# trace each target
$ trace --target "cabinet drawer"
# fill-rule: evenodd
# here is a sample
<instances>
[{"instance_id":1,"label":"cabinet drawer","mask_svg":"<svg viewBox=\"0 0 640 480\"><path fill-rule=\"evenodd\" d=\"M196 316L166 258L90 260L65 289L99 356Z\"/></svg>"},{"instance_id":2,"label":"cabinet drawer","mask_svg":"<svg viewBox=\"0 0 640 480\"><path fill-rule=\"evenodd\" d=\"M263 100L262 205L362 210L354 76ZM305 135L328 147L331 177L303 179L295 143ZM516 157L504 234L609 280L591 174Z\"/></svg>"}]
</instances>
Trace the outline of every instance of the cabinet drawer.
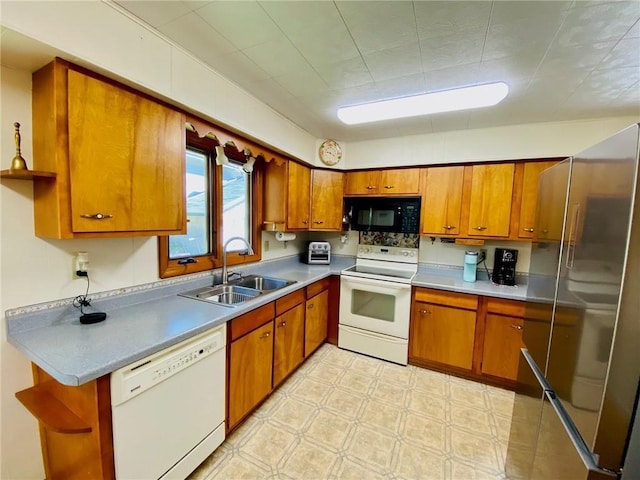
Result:
<instances>
[{"instance_id":1,"label":"cabinet drawer","mask_svg":"<svg viewBox=\"0 0 640 480\"><path fill-rule=\"evenodd\" d=\"M275 303L275 309L276 315L280 315L285 312L289 310L299 304L305 302L305 289L300 289L279 299Z\"/></svg>"},{"instance_id":2,"label":"cabinet drawer","mask_svg":"<svg viewBox=\"0 0 640 480\"><path fill-rule=\"evenodd\" d=\"M274 302L270 303L238 317L232 320L230 324L231 342L239 338L274 318Z\"/></svg>"},{"instance_id":3,"label":"cabinet drawer","mask_svg":"<svg viewBox=\"0 0 640 480\"><path fill-rule=\"evenodd\" d=\"M487 312L515 317L525 318L525 307L526 303L523 301L517 301L491 297L487 297Z\"/></svg>"},{"instance_id":4,"label":"cabinet drawer","mask_svg":"<svg viewBox=\"0 0 640 480\"><path fill-rule=\"evenodd\" d=\"M471 310L477 310L478 306L478 296L447 291L421 288L416 288L414 296L415 301L417 301L454 307Z\"/></svg>"},{"instance_id":5,"label":"cabinet drawer","mask_svg":"<svg viewBox=\"0 0 640 480\"><path fill-rule=\"evenodd\" d=\"M306 298L308 299L329 288L330 283L330 279L328 277L318 281L306 287L306 294L307 292Z\"/></svg>"}]
</instances>

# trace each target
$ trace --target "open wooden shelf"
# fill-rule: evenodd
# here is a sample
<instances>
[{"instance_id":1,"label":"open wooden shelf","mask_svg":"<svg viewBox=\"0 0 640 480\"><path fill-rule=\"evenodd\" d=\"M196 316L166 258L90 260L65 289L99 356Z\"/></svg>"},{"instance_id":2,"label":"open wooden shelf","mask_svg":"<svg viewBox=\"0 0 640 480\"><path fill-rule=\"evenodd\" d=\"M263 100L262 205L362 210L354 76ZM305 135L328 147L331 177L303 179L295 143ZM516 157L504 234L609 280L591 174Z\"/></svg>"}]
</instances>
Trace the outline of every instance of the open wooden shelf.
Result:
<instances>
[{"instance_id":1,"label":"open wooden shelf","mask_svg":"<svg viewBox=\"0 0 640 480\"><path fill-rule=\"evenodd\" d=\"M74 434L91 432L92 428L46 389L39 385L37 385L15 393L16 398L27 408L32 415L48 429L59 433Z\"/></svg>"},{"instance_id":2,"label":"open wooden shelf","mask_svg":"<svg viewBox=\"0 0 640 480\"><path fill-rule=\"evenodd\" d=\"M41 171L23 170L12 170L8 169L0 171L0 177L5 178L17 179L24 180L32 180L35 178L55 178L57 174L54 172Z\"/></svg>"}]
</instances>

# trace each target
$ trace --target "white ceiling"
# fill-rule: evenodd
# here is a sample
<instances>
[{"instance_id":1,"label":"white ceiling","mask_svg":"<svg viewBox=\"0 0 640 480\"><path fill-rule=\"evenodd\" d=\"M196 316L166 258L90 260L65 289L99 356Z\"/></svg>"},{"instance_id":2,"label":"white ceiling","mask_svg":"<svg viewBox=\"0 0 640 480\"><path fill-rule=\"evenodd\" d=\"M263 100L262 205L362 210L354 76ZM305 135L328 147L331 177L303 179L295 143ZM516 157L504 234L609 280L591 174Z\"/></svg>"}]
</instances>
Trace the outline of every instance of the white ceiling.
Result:
<instances>
[{"instance_id":1,"label":"white ceiling","mask_svg":"<svg viewBox=\"0 0 640 480\"><path fill-rule=\"evenodd\" d=\"M514 124L640 114L640 1L379 1L140 1L118 0L118 4L226 76L318 138L334 138L348 141ZM337 107L493 81L505 81L510 87L510 95L496 107L351 126L344 125L336 118Z\"/></svg>"}]
</instances>

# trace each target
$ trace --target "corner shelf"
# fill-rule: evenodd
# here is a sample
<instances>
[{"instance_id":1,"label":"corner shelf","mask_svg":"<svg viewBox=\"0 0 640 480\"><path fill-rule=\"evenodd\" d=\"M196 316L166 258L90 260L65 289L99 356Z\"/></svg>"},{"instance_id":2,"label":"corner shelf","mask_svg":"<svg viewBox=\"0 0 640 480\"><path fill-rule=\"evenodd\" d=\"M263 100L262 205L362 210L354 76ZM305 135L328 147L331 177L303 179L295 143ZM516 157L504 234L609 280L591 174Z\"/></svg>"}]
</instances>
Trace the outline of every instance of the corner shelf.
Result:
<instances>
[{"instance_id":1,"label":"corner shelf","mask_svg":"<svg viewBox=\"0 0 640 480\"><path fill-rule=\"evenodd\" d=\"M74 434L91 432L91 426L73 412L49 391L39 385L37 385L15 393L16 398L31 412L33 416L47 428L55 432L67 434Z\"/></svg>"},{"instance_id":2,"label":"corner shelf","mask_svg":"<svg viewBox=\"0 0 640 480\"><path fill-rule=\"evenodd\" d=\"M22 180L32 180L36 178L54 178L58 175L54 172L41 171L23 170L12 170L9 169L0 171L0 178L6 178Z\"/></svg>"}]
</instances>

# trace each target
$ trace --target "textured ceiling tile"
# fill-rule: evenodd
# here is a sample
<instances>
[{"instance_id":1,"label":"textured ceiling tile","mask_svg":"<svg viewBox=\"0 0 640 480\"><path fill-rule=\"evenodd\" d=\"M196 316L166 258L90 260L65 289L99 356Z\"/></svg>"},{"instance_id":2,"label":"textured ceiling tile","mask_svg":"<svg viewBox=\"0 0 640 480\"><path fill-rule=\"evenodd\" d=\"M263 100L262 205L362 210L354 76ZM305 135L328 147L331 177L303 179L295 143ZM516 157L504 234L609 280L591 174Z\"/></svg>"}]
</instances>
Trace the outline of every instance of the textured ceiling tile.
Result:
<instances>
[{"instance_id":1,"label":"textured ceiling tile","mask_svg":"<svg viewBox=\"0 0 640 480\"><path fill-rule=\"evenodd\" d=\"M426 93L426 84L424 74L420 73L378 82L375 82L376 88L379 93L379 100L402 97Z\"/></svg>"},{"instance_id":2,"label":"textured ceiling tile","mask_svg":"<svg viewBox=\"0 0 640 480\"><path fill-rule=\"evenodd\" d=\"M214 69L222 73L229 78L234 78L238 84L242 85L264 79L269 78L269 74L263 70L245 55L241 52L233 52L229 54L217 56L214 62L210 63Z\"/></svg>"},{"instance_id":3,"label":"textured ceiling tile","mask_svg":"<svg viewBox=\"0 0 640 480\"><path fill-rule=\"evenodd\" d=\"M432 70L425 72L425 80L427 91L436 91L472 85L476 84L481 63L470 63L436 70Z\"/></svg>"},{"instance_id":4,"label":"textured ceiling tile","mask_svg":"<svg viewBox=\"0 0 640 480\"><path fill-rule=\"evenodd\" d=\"M540 74L554 75L554 72L584 68L592 68L599 64L607 55L611 51L615 44L614 42L606 42L588 45L582 45L562 46L555 44L548 51L540 65Z\"/></svg>"},{"instance_id":5,"label":"textured ceiling tile","mask_svg":"<svg viewBox=\"0 0 640 480\"><path fill-rule=\"evenodd\" d=\"M562 17L555 17L539 16L534 18L520 19L503 23L492 23L489 29L483 53L483 60L486 60L515 55L537 55L545 52L562 24Z\"/></svg>"},{"instance_id":6,"label":"textured ceiling tile","mask_svg":"<svg viewBox=\"0 0 640 480\"><path fill-rule=\"evenodd\" d=\"M536 17L560 17L571 5L572 1L545 1L534 0L530 1L499 1L493 2L493 8L491 14L491 24L510 23L517 20L527 20Z\"/></svg>"},{"instance_id":7,"label":"textured ceiling tile","mask_svg":"<svg viewBox=\"0 0 640 480\"><path fill-rule=\"evenodd\" d=\"M217 58L221 55L231 53L237 49L223 37L212 27L200 17L193 13L182 16L178 19L159 27L159 31L191 53L202 60L213 65Z\"/></svg>"},{"instance_id":8,"label":"textured ceiling tile","mask_svg":"<svg viewBox=\"0 0 640 480\"><path fill-rule=\"evenodd\" d=\"M639 20L631 27L625 35L624 37L625 39L632 38L636 38L640 37L640 20Z\"/></svg>"},{"instance_id":9,"label":"textured ceiling tile","mask_svg":"<svg viewBox=\"0 0 640 480\"><path fill-rule=\"evenodd\" d=\"M266 72L275 77L283 75L287 73L306 68L308 64L302 56L287 38L279 38L268 42L252 47L243 50L244 53Z\"/></svg>"},{"instance_id":10,"label":"textured ceiling tile","mask_svg":"<svg viewBox=\"0 0 640 480\"><path fill-rule=\"evenodd\" d=\"M364 60L375 82L414 74L422 72L422 64L419 45L416 41L415 43L385 50L374 52L370 54L364 55Z\"/></svg>"},{"instance_id":11,"label":"textured ceiling tile","mask_svg":"<svg viewBox=\"0 0 640 480\"><path fill-rule=\"evenodd\" d=\"M417 41L417 34L412 2L400 1L381 1L377 2L336 2L337 6L343 18L361 53L365 54Z\"/></svg>"},{"instance_id":12,"label":"textured ceiling tile","mask_svg":"<svg viewBox=\"0 0 640 480\"><path fill-rule=\"evenodd\" d=\"M484 40L484 35L452 35L425 39L420 42L423 68L425 72L459 65L480 62L482 55Z\"/></svg>"},{"instance_id":13,"label":"textured ceiling tile","mask_svg":"<svg viewBox=\"0 0 640 480\"><path fill-rule=\"evenodd\" d=\"M311 65L319 65L327 63L332 63L357 57L360 55L357 48L345 26L341 23L334 23L321 33L311 30L303 30L288 34L288 38L294 43L296 47Z\"/></svg>"},{"instance_id":14,"label":"textured ceiling tile","mask_svg":"<svg viewBox=\"0 0 640 480\"><path fill-rule=\"evenodd\" d=\"M277 77L273 78L276 81L294 96L298 97L315 93L323 92L329 90L328 84L311 68L309 68L293 72Z\"/></svg>"},{"instance_id":15,"label":"textured ceiling tile","mask_svg":"<svg viewBox=\"0 0 640 480\"><path fill-rule=\"evenodd\" d=\"M254 2L214 1L196 10L196 13L212 26L239 49L244 49L282 37L282 32L260 6Z\"/></svg>"},{"instance_id":16,"label":"textured ceiling tile","mask_svg":"<svg viewBox=\"0 0 640 480\"><path fill-rule=\"evenodd\" d=\"M624 36L640 17L640 1L618 2L595 4L583 8L578 1L575 7L569 10L557 40L560 45L590 44L618 40Z\"/></svg>"},{"instance_id":17,"label":"textured ceiling tile","mask_svg":"<svg viewBox=\"0 0 640 480\"><path fill-rule=\"evenodd\" d=\"M114 1L116 3L143 20L150 25L157 28L190 12L192 10L183 2L178 0L172 1L127 1Z\"/></svg>"},{"instance_id":18,"label":"textured ceiling tile","mask_svg":"<svg viewBox=\"0 0 640 480\"><path fill-rule=\"evenodd\" d=\"M338 62L319 65L313 65L325 82L333 89L347 88L374 82L365 64L361 58L359 57L353 59Z\"/></svg>"},{"instance_id":19,"label":"textured ceiling tile","mask_svg":"<svg viewBox=\"0 0 640 480\"><path fill-rule=\"evenodd\" d=\"M637 38L622 39L610 52L596 68L599 70L602 69L611 69L629 67L636 67L640 66L640 37Z\"/></svg>"},{"instance_id":20,"label":"textured ceiling tile","mask_svg":"<svg viewBox=\"0 0 640 480\"><path fill-rule=\"evenodd\" d=\"M336 25L343 25L343 21L334 3L325 1L289 1L285 2L273 1L260 1L260 5L285 34L290 35L301 31L306 32L312 32L317 35L321 35L322 33L331 29Z\"/></svg>"},{"instance_id":21,"label":"textured ceiling tile","mask_svg":"<svg viewBox=\"0 0 640 480\"><path fill-rule=\"evenodd\" d=\"M515 82L529 79L534 75L538 68L542 55L514 55L516 56L504 57L493 60L484 61L478 66L476 79L478 83L484 83L502 81L508 84Z\"/></svg>"},{"instance_id":22,"label":"textured ceiling tile","mask_svg":"<svg viewBox=\"0 0 640 480\"><path fill-rule=\"evenodd\" d=\"M414 2L418 35L420 40L428 38L458 34L468 35L485 34L487 30L492 2L488 1L462 1L458 2L444 1L425 1L421 2Z\"/></svg>"}]
</instances>

